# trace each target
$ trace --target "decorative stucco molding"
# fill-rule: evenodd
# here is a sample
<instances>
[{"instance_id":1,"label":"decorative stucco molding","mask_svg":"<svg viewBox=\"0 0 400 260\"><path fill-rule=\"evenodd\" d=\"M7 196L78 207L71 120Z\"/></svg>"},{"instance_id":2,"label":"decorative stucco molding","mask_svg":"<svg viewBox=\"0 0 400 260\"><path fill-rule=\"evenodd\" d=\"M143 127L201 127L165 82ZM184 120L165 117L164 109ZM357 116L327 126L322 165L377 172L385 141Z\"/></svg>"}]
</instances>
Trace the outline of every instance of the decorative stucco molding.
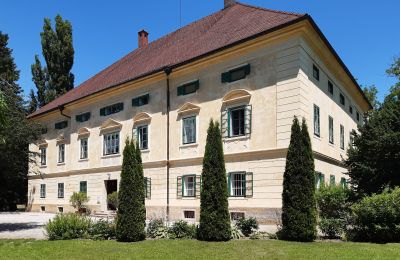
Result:
<instances>
[{"instance_id":1,"label":"decorative stucco molding","mask_svg":"<svg viewBox=\"0 0 400 260\"><path fill-rule=\"evenodd\" d=\"M181 106L178 110L177 113L180 115L188 113L198 113L200 110L200 106L194 104L189 102L187 102Z\"/></svg>"},{"instance_id":2,"label":"decorative stucco molding","mask_svg":"<svg viewBox=\"0 0 400 260\"><path fill-rule=\"evenodd\" d=\"M243 89L239 89L237 90L233 90L229 92L223 97L222 101L225 105L225 103L230 103L238 101L242 101L248 99L248 101L251 97L251 93L248 91Z\"/></svg>"},{"instance_id":3,"label":"decorative stucco molding","mask_svg":"<svg viewBox=\"0 0 400 260\"><path fill-rule=\"evenodd\" d=\"M103 122L103 123L100 127L100 132L101 134L105 132L116 130L118 130L122 128L122 124L110 118Z\"/></svg>"},{"instance_id":4,"label":"decorative stucco molding","mask_svg":"<svg viewBox=\"0 0 400 260\"><path fill-rule=\"evenodd\" d=\"M147 113L146 112L143 112L136 114L133 119L134 125L139 124L145 122L150 122L152 117Z\"/></svg>"},{"instance_id":5,"label":"decorative stucco molding","mask_svg":"<svg viewBox=\"0 0 400 260\"><path fill-rule=\"evenodd\" d=\"M87 137L90 135L90 132L88 128L84 127L83 127L79 129L78 132L78 138Z\"/></svg>"}]
</instances>

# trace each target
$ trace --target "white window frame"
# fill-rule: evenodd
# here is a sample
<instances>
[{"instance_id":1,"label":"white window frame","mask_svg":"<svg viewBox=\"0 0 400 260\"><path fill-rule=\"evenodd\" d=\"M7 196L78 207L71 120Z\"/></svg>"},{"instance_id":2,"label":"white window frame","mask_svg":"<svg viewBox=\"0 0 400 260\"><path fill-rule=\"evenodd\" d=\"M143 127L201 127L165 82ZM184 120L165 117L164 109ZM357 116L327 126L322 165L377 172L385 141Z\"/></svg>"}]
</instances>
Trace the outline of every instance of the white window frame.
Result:
<instances>
[{"instance_id":1,"label":"white window frame","mask_svg":"<svg viewBox=\"0 0 400 260\"><path fill-rule=\"evenodd\" d=\"M65 143L62 143L58 144L58 164L64 164L65 162L65 154L66 156L65 150L66 148Z\"/></svg>"},{"instance_id":2,"label":"white window frame","mask_svg":"<svg viewBox=\"0 0 400 260\"><path fill-rule=\"evenodd\" d=\"M315 104L314 103L313 109L314 127L314 135L320 137L320 107ZM319 113L316 113L317 112Z\"/></svg>"},{"instance_id":3,"label":"white window frame","mask_svg":"<svg viewBox=\"0 0 400 260\"><path fill-rule=\"evenodd\" d=\"M114 132L104 133L103 136L103 156L109 156L116 155L120 154L121 150L121 148L120 141L121 143L120 136L120 131L116 131L118 132ZM118 136L118 142L114 141L114 144L110 144L113 146L109 149L107 149L107 143L110 142L112 143L113 141L112 137L114 136ZM110 140L106 140L108 136L112 136ZM111 153L107 153L108 150L111 150ZM118 151L116 151L117 149L118 146ZM115 137L114 140L116 139Z\"/></svg>"},{"instance_id":4,"label":"white window frame","mask_svg":"<svg viewBox=\"0 0 400 260\"><path fill-rule=\"evenodd\" d=\"M40 184L40 198L46 198L46 184Z\"/></svg>"},{"instance_id":5,"label":"white window frame","mask_svg":"<svg viewBox=\"0 0 400 260\"><path fill-rule=\"evenodd\" d=\"M229 179L230 179L229 187L230 192L229 196L232 197L245 197L246 195L246 178L247 173L245 172L230 172L229 175L230 175ZM242 180L234 180L234 176L236 176L237 175L241 175L245 177L241 179ZM240 181L242 183L241 187L234 185L234 184L239 182Z\"/></svg>"},{"instance_id":6,"label":"white window frame","mask_svg":"<svg viewBox=\"0 0 400 260\"><path fill-rule=\"evenodd\" d=\"M57 198L62 199L64 198L65 194L64 195L65 187L64 183L58 183L57 186ZM62 187L62 189L59 188Z\"/></svg>"},{"instance_id":7,"label":"white window frame","mask_svg":"<svg viewBox=\"0 0 400 260\"><path fill-rule=\"evenodd\" d=\"M182 145L186 145L195 144L197 143L198 124L197 115L188 115L184 117L182 117L181 122L181 139ZM194 136L193 134L194 140L190 142L185 142L184 134L185 132L185 122L190 119L193 119L194 117Z\"/></svg>"},{"instance_id":8,"label":"white window frame","mask_svg":"<svg viewBox=\"0 0 400 260\"><path fill-rule=\"evenodd\" d=\"M196 175L194 174L189 174L191 175L186 175L182 176L182 197L195 197L196 195ZM192 181L189 181L189 179L192 179Z\"/></svg>"},{"instance_id":9,"label":"white window frame","mask_svg":"<svg viewBox=\"0 0 400 260\"><path fill-rule=\"evenodd\" d=\"M334 144L334 122L333 117L329 116L328 119L328 136L329 142L330 144ZM332 125L331 123L332 121Z\"/></svg>"},{"instance_id":10,"label":"white window frame","mask_svg":"<svg viewBox=\"0 0 400 260\"><path fill-rule=\"evenodd\" d=\"M195 220L196 218L196 211L194 210L183 210L183 218L189 220ZM185 212L193 212L194 214L193 218L188 218L185 216Z\"/></svg>"},{"instance_id":11,"label":"white window frame","mask_svg":"<svg viewBox=\"0 0 400 260\"><path fill-rule=\"evenodd\" d=\"M89 144L88 139L87 137L83 137L85 138L80 138L80 160L84 160L88 159ZM83 150L84 147L82 143L84 141L86 141L86 151ZM85 155L87 156L82 156Z\"/></svg>"},{"instance_id":12,"label":"white window frame","mask_svg":"<svg viewBox=\"0 0 400 260\"><path fill-rule=\"evenodd\" d=\"M344 135L345 129L344 131L344 127L341 123L340 128L340 147L343 151L345 147L345 135L344 137L345 133Z\"/></svg>"},{"instance_id":13,"label":"white window frame","mask_svg":"<svg viewBox=\"0 0 400 260\"><path fill-rule=\"evenodd\" d=\"M40 162L41 166L46 166L47 164L47 147L41 147L39 148L40 152Z\"/></svg>"},{"instance_id":14,"label":"white window frame","mask_svg":"<svg viewBox=\"0 0 400 260\"><path fill-rule=\"evenodd\" d=\"M233 106L228 108L229 113L228 116L228 120L229 124L228 127L229 133L229 137L237 137L246 136L246 105L240 105L238 106ZM242 120L243 128L243 133L236 135L233 134L233 124L232 111L236 111L237 110L243 110L243 122Z\"/></svg>"},{"instance_id":15,"label":"white window frame","mask_svg":"<svg viewBox=\"0 0 400 260\"><path fill-rule=\"evenodd\" d=\"M139 149L143 151L149 150L150 144L150 128L149 124L140 124L142 125L138 125L135 129L136 133L136 137L139 144ZM147 147L145 148L143 147L142 142L143 141L142 138L141 129L142 129L145 128L147 129Z\"/></svg>"}]
</instances>

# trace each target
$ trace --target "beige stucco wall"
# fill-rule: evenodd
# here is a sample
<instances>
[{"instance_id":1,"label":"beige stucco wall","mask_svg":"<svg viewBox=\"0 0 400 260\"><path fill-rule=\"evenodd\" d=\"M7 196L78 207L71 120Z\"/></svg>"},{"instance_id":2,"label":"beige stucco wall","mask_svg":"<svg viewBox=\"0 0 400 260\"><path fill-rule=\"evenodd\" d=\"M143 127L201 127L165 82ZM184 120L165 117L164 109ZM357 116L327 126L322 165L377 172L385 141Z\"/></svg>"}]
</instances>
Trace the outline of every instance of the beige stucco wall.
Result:
<instances>
[{"instance_id":1,"label":"beige stucco wall","mask_svg":"<svg viewBox=\"0 0 400 260\"><path fill-rule=\"evenodd\" d=\"M170 219L182 218L184 209L194 209L198 220L200 199L177 199L176 194L176 186L177 176L188 174L201 174L201 163L204 152L207 128L210 118L220 121L221 113L226 107L247 104L252 105L252 124L251 135L223 140L227 172L238 171L253 172L253 198L229 198L230 210L243 212L268 222L274 221L281 207L282 184L286 152L290 139L290 129L294 115L305 117L308 123L314 151L322 156L315 161L316 170L324 173L328 182L330 174L334 174L338 183L346 169L339 163L344 153L339 147L339 123L345 126L345 142L347 146L349 130L356 129L356 123L338 103L338 91L333 99L327 95L327 74L346 96L346 108L351 101L355 109L361 110L347 93L341 82L328 70L301 35L295 34L251 47L239 49L184 69L178 69L170 75L171 108L170 115L170 184L169 188L170 200ZM73 210L68 206L71 193L79 190L79 181L88 180L89 207L97 211L106 211L106 193L104 181L108 179L119 179L122 155L102 156L103 131L101 127L107 122L120 127L120 151L123 151L125 137L132 136L135 115L144 112L149 113L149 149L142 152L145 177L152 178L151 199L146 199L147 217L165 217L166 211L167 184L166 169L166 132L167 128L166 105L166 75L160 74L152 79L130 83L124 87L109 91L105 94L92 97L83 102L71 105L64 112L73 118L69 122L69 127L61 131L54 130L54 123L65 119L57 111L38 119L48 126L48 133L43 137L47 144L47 167L31 166L31 174L28 193L33 210L39 210L41 205L47 205L46 210L54 211L57 205L64 205L66 210ZM189 145L182 145L182 115L178 113L179 109L188 102L200 108L192 114L197 116L197 143ZM230 83L221 83L221 73L235 67L247 63L251 64L251 73L245 79ZM78 132L83 126L90 131L89 142L89 159L83 161L79 160L79 143ZM177 96L177 88L180 84L199 79L201 88L195 93L183 96ZM312 116L314 103L320 106L321 116L321 138L313 137ZM224 103L222 100L227 93L242 89L248 91L252 97L235 102ZM99 116L99 108L124 101L124 110L109 117ZM57 164L58 149L56 140L62 134L66 140L66 163L61 165ZM335 122L335 142L333 146L328 144L328 114L333 115ZM131 99L150 92L150 104L137 108L131 105ZM83 123L76 123L75 115L89 111L92 115L90 121ZM320 68L320 82L314 82L312 78L312 65L314 61ZM57 199L57 185L60 181L65 183L65 199ZM47 199L39 199L39 183L47 183ZM31 145L31 149L38 151L38 145ZM34 171L41 171L41 175L34 175ZM106 120L109 118L116 120L111 122Z\"/></svg>"}]
</instances>

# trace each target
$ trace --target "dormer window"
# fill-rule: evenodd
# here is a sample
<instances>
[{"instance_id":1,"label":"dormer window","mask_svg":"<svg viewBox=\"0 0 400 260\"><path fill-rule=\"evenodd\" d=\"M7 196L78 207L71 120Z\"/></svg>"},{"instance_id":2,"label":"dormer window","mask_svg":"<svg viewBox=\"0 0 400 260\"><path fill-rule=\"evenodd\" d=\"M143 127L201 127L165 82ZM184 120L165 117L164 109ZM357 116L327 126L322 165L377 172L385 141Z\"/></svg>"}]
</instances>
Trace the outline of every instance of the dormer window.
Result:
<instances>
[{"instance_id":1,"label":"dormer window","mask_svg":"<svg viewBox=\"0 0 400 260\"><path fill-rule=\"evenodd\" d=\"M68 127L68 121L61 121L63 122L59 122L55 124L55 129L60 130L60 129L64 129L64 128Z\"/></svg>"},{"instance_id":2,"label":"dormer window","mask_svg":"<svg viewBox=\"0 0 400 260\"><path fill-rule=\"evenodd\" d=\"M89 120L91 116L91 113L89 112L85 113L79 115L76 115L76 121L79 122L85 122Z\"/></svg>"},{"instance_id":3,"label":"dormer window","mask_svg":"<svg viewBox=\"0 0 400 260\"><path fill-rule=\"evenodd\" d=\"M318 67L314 64L313 67L313 76L318 82L320 78L320 72Z\"/></svg>"},{"instance_id":4,"label":"dormer window","mask_svg":"<svg viewBox=\"0 0 400 260\"><path fill-rule=\"evenodd\" d=\"M245 65L228 71L221 74L221 82L224 83L228 83L232 82L246 78L246 76L250 74L250 64Z\"/></svg>"},{"instance_id":5,"label":"dormer window","mask_svg":"<svg viewBox=\"0 0 400 260\"><path fill-rule=\"evenodd\" d=\"M180 96L189 94L194 93L199 89L199 80L195 80L197 81L190 82L182 85L177 88L177 95Z\"/></svg>"},{"instance_id":6,"label":"dormer window","mask_svg":"<svg viewBox=\"0 0 400 260\"><path fill-rule=\"evenodd\" d=\"M100 111L100 116L106 116L117 113L121 111L123 111L124 106L122 105L125 105L121 102L122 103L118 103L105 107L101 108Z\"/></svg>"},{"instance_id":7,"label":"dormer window","mask_svg":"<svg viewBox=\"0 0 400 260\"><path fill-rule=\"evenodd\" d=\"M149 94L145 94L147 95L143 95L132 99L132 106L135 107L139 107L145 105L147 105L149 102Z\"/></svg>"}]
</instances>

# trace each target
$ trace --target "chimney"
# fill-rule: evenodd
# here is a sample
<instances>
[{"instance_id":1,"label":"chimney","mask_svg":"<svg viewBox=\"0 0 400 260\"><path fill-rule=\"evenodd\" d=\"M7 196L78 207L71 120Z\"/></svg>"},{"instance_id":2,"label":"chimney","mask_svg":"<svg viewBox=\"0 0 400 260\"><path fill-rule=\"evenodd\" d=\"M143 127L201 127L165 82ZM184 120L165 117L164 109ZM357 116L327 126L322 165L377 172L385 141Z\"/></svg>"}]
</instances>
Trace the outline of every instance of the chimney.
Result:
<instances>
[{"instance_id":1,"label":"chimney","mask_svg":"<svg viewBox=\"0 0 400 260\"><path fill-rule=\"evenodd\" d=\"M236 0L224 0L224 8L227 8L235 4L236 4Z\"/></svg>"},{"instance_id":2,"label":"chimney","mask_svg":"<svg viewBox=\"0 0 400 260\"><path fill-rule=\"evenodd\" d=\"M144 46L148 45L148 32L144 31L146 30L142 30L138 32L138 47L140 48Z\"/></svg>"}]
</instances>

